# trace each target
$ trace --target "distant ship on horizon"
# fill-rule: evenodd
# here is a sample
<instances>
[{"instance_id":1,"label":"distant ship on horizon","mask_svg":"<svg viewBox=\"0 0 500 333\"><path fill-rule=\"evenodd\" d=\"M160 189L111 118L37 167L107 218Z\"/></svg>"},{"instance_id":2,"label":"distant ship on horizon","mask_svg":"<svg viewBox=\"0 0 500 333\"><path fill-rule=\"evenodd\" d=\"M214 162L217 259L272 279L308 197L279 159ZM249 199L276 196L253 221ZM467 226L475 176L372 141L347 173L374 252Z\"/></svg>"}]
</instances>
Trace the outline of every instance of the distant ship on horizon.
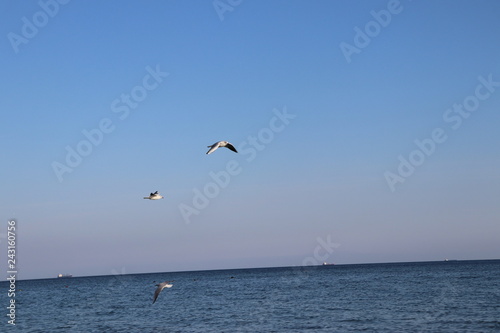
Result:
<instances>
[{"instance_id":1,"label":"distant ship on horizon","mask_svg":"<svg viewBox=\"0 0 500 333\"><path fill-rule=\"evenodd\" d=\"M58 274L57 278L71 278L74 277L70 274Z\"/></svg>"}]
</instances>

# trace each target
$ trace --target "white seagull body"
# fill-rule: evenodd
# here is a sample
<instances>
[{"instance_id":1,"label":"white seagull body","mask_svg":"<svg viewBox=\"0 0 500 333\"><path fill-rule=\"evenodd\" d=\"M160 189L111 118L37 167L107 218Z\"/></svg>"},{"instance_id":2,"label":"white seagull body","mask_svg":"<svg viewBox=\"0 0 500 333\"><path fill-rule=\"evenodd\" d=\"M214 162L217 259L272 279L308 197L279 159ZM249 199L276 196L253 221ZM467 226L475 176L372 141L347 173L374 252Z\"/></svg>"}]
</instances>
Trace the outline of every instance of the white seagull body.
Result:
<instances>
[{"instance_id":1,"label":"white seagull body","mask_svg":"<svg viewBox=\"0 0 500 333\"><path fill-rule=\"evenodd\" d=\"M153 303L154 304L157 298L161 291L165 288L170 288L174 285L170 283L174 281L166 281L156 285L157 287L154 294Z\"/></svg>"},{"instance_id":2,"label":"white seagull body","mask_svg":"<svg viewBox=\"0 0 500 333\"><path fill-rule=\"evenodd\" d=\"M165 198L159 194L157 190L156 192L152 193L149 193L151 194L147 197L143 197L145 198L143 199L156 200L160 199Z\"/></svg>"},{"instance_id":3,"label":"white seagull body","mask_svg":"<svg viewBox=\"0 0 500 333\"><path fill-rule=\"evenodd\" d=\"M230 143L226 141L219 141L210 146L206 146L211 149L205 154L210 154L220 147L225 147L237 153L237 151L235 147Z\"/></svg>"}]
</instances>

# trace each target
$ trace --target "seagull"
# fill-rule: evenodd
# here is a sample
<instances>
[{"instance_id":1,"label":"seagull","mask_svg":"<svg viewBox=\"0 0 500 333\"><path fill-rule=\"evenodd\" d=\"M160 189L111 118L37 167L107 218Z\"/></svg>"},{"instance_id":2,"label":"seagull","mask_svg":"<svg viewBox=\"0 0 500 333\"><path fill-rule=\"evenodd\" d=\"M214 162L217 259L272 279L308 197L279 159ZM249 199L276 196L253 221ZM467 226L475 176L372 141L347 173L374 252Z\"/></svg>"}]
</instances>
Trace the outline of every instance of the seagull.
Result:
<instances>
[{"instance_id":1,"label":"seagull","mask_svg":"<svg viewBox=\"0 0 500 333\"><path fill-rule=\"evenodd\" d=\"M156 200L164 198L164 197L159 194L157 190L156 192L152 193L149 193L151 194L147 197L144 197L144 199Z\"/></svg>"},{"instance_id":2,"label":"seagull","mask_svg":"<svg viewBox=\"0 0 500 333\"><path fill-rule=\"evenodd\" d=\"M170 283L175 281L166 281L159 284L156 284L157 288L158 287L155 291L153 301L152 305L153 304L154 304L157 298L161 291L165 288L170 288L174 285Z\"/></svg>"},{"instance_id":3,"label":"seagull","mask_svg":"<svg viewBox=\"0 0 500 333\"><path fill-rule=\"evenodd\" d=\"M205 154L210 154L220 147L225 147L237 153L237 151L235 147L230 143L226 141L219 141L210 146L206 146L211 149Z\"/></svg>"}]
</instances>

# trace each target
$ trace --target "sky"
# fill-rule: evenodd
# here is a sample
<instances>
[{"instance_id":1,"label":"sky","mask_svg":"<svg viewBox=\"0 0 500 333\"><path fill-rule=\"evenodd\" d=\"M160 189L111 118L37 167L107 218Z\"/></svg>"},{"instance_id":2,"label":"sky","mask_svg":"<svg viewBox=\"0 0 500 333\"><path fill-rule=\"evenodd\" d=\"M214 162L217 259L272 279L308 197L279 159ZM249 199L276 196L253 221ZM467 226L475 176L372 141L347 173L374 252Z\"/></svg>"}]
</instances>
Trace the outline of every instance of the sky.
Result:
<instances>
[{"instance_id":1,"label":"sky","mask_svg":"<svg viewBox=\"0 0 500 333\"><path fill-rule=\"evenodd\" d=\"M0 235L2 269L6 271L8 221L15 220L16 267L19 279L48 278L64 272L76 276L318 264L324 262L342 264L459 259L500 259L500 43L499 1L268 1L260 0L154 1L5 1L0 3L1 66L0 71L1 148ZM236 146L238 154L224 148L206 156L207 146L224 139ZM157 190L166 198L154 202L142 198Z\"/></svg>"}]
</instances>

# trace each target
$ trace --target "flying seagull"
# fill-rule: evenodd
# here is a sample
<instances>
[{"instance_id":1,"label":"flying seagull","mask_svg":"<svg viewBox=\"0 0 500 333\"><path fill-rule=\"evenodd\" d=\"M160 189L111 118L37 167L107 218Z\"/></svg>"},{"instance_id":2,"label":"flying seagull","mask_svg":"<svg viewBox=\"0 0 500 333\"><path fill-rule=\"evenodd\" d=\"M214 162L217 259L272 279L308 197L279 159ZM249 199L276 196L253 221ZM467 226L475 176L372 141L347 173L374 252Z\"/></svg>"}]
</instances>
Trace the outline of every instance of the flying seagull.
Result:
<instances>
[{"instance_id":1,"label":"flying seagull","mask_svg":"<svg viewBox=\"0 0 500 333\"><path fill-rule=\"evenodd\" d=\"M155 291L153 301L152 305L153 304L154 304L157 298L161 291L165 288L170 288L174 285L170 283L175 281L166 281L159 284L156 284L157 288Z\"/></svg>"},{"instance_id":2,"label":"flying seagull","mask_svg":"<svg viewBox=\"0 0 500 333\"><path fill-rule=\"evenodd\" d=\"M237 151L235 147L230 143L226 141L219 141L210 146L206 146L211 149L205 154L210 154L220 147L225 147L237 153Z\"/></svg>"},{"instance_id":3,"label":"flying seagull","mask_svg":"<svg viewBox=\"0 0 500 333\"><path fill-rule=\"evenodd\" d=\"M149 193L151 194L147 197L144 197L144 199L156 200L164 198L164 197L159 194L157 190L156 192L152 193Z\"/></svg>"}]
</instances>

